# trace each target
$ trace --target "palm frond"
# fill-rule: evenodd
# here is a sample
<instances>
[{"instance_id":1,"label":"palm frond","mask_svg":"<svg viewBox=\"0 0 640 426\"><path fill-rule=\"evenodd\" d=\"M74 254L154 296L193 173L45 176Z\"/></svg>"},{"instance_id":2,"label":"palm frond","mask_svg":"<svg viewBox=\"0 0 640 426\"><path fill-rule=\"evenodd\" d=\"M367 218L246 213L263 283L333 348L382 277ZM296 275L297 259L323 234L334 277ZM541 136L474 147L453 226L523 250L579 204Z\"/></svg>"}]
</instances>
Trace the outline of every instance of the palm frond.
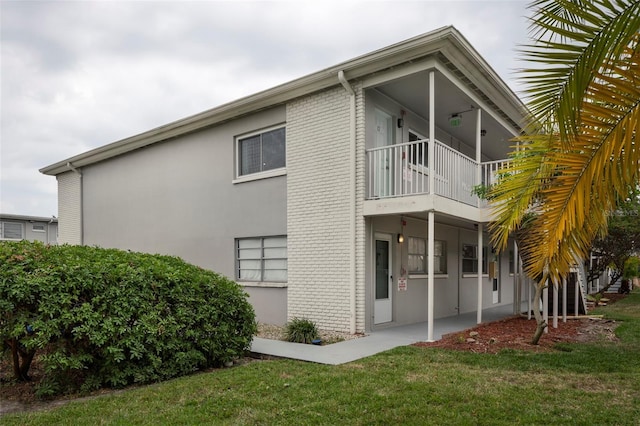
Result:
<instances>
[{"instance_id":1,"label":"palm frond","mask_svg":"<svg viewBox=\"0 0 640 426\"><path fill-rule=\"evenodd\" d=\"M528 103L533 115L545 125L548 131L559 131L561 144L570 144L579 126L579 111L586 92L593 78L594 72L608 74L607 65L620 56L622 51L632 42L640 26L640 2L636 1L582 0L536 0L529 6L534 12L531 22L531 33L537 43L523 47L520 52L523 60L534 63L551 64L553 68L553 78L549 78L548 69L530 68L521 70L522 79L528 87L526 94Z\"/></svg>"},{"instance_id":2,"label":"palm frond","mask_svg":"<svg viewBox=\"0 0 640 426\"><path fill-rule=\"evenodd\" d=\"M636 34L617 58L609 60L593 74L591 82L584 92L579 109L579 121L570 147L562 143L563 135L559 132L548 135L533 134L521 137L509 172L490 193L497 219L492 225L493 241L497 247L504 247L510 233L521 231L520 248L527 273L535 277L545 270L551 279L559 279L575 261L575 256L585 256L594 238L605 231L609 213L614 209L618 200L627 195L629 186L637 186L640 182L640 51L637 47L640 35ZM523 230L522 219L528 212L532 217Z\"/></svg>"}]
</instances>

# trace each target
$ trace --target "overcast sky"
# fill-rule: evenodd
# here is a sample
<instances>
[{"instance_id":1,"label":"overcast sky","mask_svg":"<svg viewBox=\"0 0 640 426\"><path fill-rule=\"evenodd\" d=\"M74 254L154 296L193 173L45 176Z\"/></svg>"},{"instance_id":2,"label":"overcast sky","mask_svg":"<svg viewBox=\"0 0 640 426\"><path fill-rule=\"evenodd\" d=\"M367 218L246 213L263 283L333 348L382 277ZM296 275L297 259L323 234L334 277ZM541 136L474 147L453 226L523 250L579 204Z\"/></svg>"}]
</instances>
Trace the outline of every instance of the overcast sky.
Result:
<instances>
[{"instance_id":1,"label":"overcast sky","mask_svg":"<svg viewBox=\"0 0 640 426\"><path fill-rule=\"evenodd\" d=\"M41 175L38 169L75 155L320 70L360 55L447 25L455 26L509 85L517 91L514 70L523 65L516 60L515 49L527 40L527 2L518 0L432 1L235 1L0 1L1 57L0 212L41 216L57 215L57 185L54 177Z\"/></svg>"}]
</instances>

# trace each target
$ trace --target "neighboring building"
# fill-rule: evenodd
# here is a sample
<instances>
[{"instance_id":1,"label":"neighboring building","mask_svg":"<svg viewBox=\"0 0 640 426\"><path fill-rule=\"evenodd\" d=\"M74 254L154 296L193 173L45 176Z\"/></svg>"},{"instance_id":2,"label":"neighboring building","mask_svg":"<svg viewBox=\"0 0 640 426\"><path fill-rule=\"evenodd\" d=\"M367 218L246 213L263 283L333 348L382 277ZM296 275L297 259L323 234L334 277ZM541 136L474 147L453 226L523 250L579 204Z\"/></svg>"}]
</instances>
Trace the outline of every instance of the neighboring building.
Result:
<instances>
[{"instance_id":1,"label":"neighboring building","mask_svg":"<svg viewBox=\"0 0 640 426\"><path fill-rule=\"evenodd\" d=\"M238 280L249 294L260 321L281 324L294 317L307 317L326 329L359 332L396 325L428 321L431 331L434 318L475 311L508 304L520 309L521 285L515 283L513 249L498 255L491 247L485 226L490 218L486 205L471 192L476 186L489 183L511 149L511 139L519 134L526 113L524 105L457 30L446 27L379 50L279 86L47 166L40 172L57 177L59 193L60 242L101 246L175 255Z\"/></svg>"},{"instance_id":2,"label":"neighboring building","mask_svg":"<svg viewBox=\"0 0 640 426\"><path fill-rule=\"evenodd\" d=\"M49 244L57 244L58 224L57 218L53 217L46 217L6 214L0 213L0 240L21 240L40 241Z\"/></svg>"}]
</instances>

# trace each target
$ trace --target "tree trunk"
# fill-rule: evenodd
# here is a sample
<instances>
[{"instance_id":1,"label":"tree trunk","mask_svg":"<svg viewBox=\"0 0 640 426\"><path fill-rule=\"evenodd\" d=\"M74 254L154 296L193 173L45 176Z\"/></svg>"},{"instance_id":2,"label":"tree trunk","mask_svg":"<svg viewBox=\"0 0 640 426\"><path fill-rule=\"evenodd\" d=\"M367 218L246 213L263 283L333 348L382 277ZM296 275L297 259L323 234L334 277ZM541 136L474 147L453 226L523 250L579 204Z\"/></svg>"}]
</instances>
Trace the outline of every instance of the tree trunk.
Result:
<instances>
[{"instance_id":1,"label":"tree trunk","mask_svg":"<svg viewBox=\"0 0 640 426\"><path fill-rule=\"evenodd\" d=\"M27 381L32 380L28 375L29 370L35 354L35 350L29 350L31 351L24 350L20 350L20 353L22 361L20 367L20 376L22 380Z\"/></svg>"},{"instance_id":2,"label":"tree trunk","mask_svg":"<svg viewBox=\"0 0 640 426\"><path fill-rule=\"evenodd\" d=\"M21 348L18 339L13 338L4 342L10 345L12 356L14 377L16 381L22 382L31 380L28 374L31 364L35 354L35 350L27 351Z\"/></svg>"},{"instance_id":3,"label":"tree trunk","mask_svg":"<svg viewBox=\"0 0 640 426\"><path fill-rule=\"evenodd\" d=\"M534 299L536 303L533 310L537 325L536 330L532 339L531 344L538 345L540 339L544 331L547 327L547 323L544 320L539 308L540 301L543 289L546 287L545 280L537 283Z\"/></svg>"}]
</instances>

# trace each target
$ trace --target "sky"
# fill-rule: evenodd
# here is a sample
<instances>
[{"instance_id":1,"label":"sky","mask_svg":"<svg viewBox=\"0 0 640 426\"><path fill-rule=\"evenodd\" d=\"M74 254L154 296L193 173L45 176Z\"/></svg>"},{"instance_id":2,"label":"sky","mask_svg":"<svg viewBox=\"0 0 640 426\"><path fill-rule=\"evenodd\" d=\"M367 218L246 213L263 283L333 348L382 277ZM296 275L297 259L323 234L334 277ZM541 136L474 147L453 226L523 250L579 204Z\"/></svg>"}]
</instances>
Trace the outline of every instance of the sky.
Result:
<instances>
[{"instance_id":1,"label":"sky","mask_svg":"<svg viewBox=\"0 0 640 426\"><path fill-rule=\"evenodd\" d=\"M448 25L455 26L513 90L519 92L515 70L522 67L515 49L528 41L527 1L516 0L376 1L327 0L319 1L57 1L0 0L0 212L38 216L57 216L57 183L55 177L42 175L39 169L70 157L324 69L355 57Z\"/></svg>"}]
</instances>

